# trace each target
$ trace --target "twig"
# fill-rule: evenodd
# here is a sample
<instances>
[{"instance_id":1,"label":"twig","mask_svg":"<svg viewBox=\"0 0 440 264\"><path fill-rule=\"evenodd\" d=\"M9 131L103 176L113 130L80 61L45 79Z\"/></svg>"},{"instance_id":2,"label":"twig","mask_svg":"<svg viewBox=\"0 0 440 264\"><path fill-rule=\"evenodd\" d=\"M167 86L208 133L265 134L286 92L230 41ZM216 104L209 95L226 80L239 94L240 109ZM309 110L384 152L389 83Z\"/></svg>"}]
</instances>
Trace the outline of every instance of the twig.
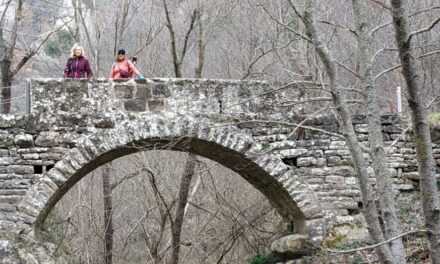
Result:
<instances>
[{"instance_id":1,"label":"twig","mask_svg":"<svg viewBox=\"0 0 440 264\"><path fill-rule=\"evenodd\" d=\"M341 63L336 60L335 59L335 63L350 73L351 73L355 76L359 78L360 78L360 75L358 73L351 69L347 66Z\"/></svg>"},{"instance_id":2,"label":"twig","mask_svg":"<svg viewBox=\"0 0 440 264\"><path fill-rule=\"evenodd\" d=\"M292 123L275 121L263 120L249 120L247 121L237 122L231 123L227 123L217 126L212 126L214 127L218 127L229 126L234 125L234 126L242 124L255 123L264 123L271 124L269 123L278 124L289 126L301 127L312 131L320 132L324 134L337 137L342 139L346 138L342 135L317 128L314 127L301 125L297 123Z\"/></svg>"},{"instance_id":3,"label":"twig","mask_svg":"<svg viewBox=\"0 0 440 264\"><path fill-rule=\"evenodd\" d=\"M409 231L400 235L389 239L384 241L383 242L368 246L358 248L349 250L337 251L338 250L324 249L324 250L332 253L341 254L352 253L364 250L373 249L380 246L388 243L392 241L400 238L404 236L416 233L427 233L431 231L420 229L418 230Z\"/></svg>"},{"instance_id":4,"label":"twig","mask_svg":"<svg viewBox=\"0 0 440 264\"><path fill-rule=\"evenodd\" d=\"M340 28L351 33L356 36L358 34L355 31L349 28L336 24L332 23L328 21L321 20L317 20L317 22L328 25L333 26L336 28Z\"/></svg>"},{"instance_id":5,"label":"twig","mask_svg":"<svg viewBox=\"0 0 440 264\"><path fill-rule=\"evenodd\" d=\"M399 133L399 136L387 147L389 148L393 146L412 128L412 125L410 125L402 131L400 135Z\"/></svg>"}]
</instances>

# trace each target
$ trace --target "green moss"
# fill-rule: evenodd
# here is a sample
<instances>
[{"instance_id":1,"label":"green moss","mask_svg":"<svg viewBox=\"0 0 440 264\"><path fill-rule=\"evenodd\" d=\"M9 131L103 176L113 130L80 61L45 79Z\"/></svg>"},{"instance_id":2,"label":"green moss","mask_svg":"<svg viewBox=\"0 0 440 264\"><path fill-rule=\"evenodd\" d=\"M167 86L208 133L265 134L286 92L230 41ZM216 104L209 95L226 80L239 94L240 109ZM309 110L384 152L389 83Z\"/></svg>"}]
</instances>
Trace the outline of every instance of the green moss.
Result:
<instances>
[{"instance_id":1,"label":"green moss","mask_svg":"<svg viewBox=\"0 0 440 264\"><path fill-rule=\"evenodd\" d=\"M260 264L264 262L269 256L269 254L261 253L263 254L257 254L257 255L252 257L248 259L248 264Z\"/></svg>"},{"instance_id":2,"label":"green moss","mask_svg":"<svg viewBox=\"0 0 440 264\"><path fill-rule=\"evenodd\" d=\"M433 113L429 113L427 118L429 123L439 123L440 121L440 112L431 112Z\"/></svg>"}]
</instances>

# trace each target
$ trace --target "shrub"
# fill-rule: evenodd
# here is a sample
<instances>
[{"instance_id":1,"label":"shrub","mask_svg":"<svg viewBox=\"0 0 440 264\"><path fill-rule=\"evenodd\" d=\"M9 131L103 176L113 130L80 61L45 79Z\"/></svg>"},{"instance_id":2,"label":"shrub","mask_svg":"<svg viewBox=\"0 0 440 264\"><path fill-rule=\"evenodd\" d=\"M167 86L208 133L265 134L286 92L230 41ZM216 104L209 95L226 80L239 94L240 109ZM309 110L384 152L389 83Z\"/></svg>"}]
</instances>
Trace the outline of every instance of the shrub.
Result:
<instances>
[{"instance_id":1,"label":"shrub","mask_svg":"<svg viewBox=\"0 0 440 264\"><path fill-rule=\"evenodd\" d=\"M283 261L283 259L277 256L272 254L260 253L255 256L248 259L248 264L274 264Z\"/></svg>"},{"instance_id":2,"label":"shrub","mask_svg":"<svg viewBox=\"0 0 440 264\"><path fill-rule=\"evenodd\" d=\"M53 58L59 57L60 56L64 53L70 51L70 49L73 44L74 39L72 35L69 31L65 29L62 29L57 32L56 32L54 36L46 42L44 50L46 54Z\"/></svg>"}]
</instances>

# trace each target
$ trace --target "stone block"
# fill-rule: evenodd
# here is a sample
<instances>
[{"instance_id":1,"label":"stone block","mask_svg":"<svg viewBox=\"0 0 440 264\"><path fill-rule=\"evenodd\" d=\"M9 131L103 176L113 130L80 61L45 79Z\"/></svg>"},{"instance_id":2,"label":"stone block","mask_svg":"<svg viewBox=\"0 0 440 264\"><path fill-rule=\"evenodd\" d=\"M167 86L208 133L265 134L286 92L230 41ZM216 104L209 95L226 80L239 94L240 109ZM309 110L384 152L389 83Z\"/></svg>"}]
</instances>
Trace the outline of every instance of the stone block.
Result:
<instances>
[{"instance_id":1,"label":"stone block","mask_svg":"<svg viewBox=\"0 0 440 264\"><path fill-rule=\"evenodd\" d=\"M9 134L0 134L0 148L7 148L13 146L14 142L14 136Z\"/></svg>"},{"instance_id":2,"label":"stone block","mask_svg":"<svg viewBox=\"0 0 440 264\"><path fill-rule=\"evenodd\" d=\"M32 153L28 154L22 154L22 158L27 160L31 159L29 160L36 160L40 158L39 154L37 153Z\"/></svg>"},{"instance_id":3,"label":"stone block","mask_svg":"<svg viewBox=\"0 0 440 264\"><path fill-rule=\"evenodd\" d=\"M415 172L404 172L402 173L402 177L403 179L414 180L418 181L420 179L419 175L417 171L413 171Z\"/></svg>"},{"instance_id":4,"label":"stone block","mask_svg":"<svg viewBox=\"0 0 440 264\"><path fill-rule=\"evenodd\" d=\"M308 152L307 149L287 149L279 151L279 154L284 158L290 158L307 155Z\"/></svg>"},{"instance_id":5,"label":"stone block","mask_svg":"<svg viewBox=\"0 0 440 264\"><path fill-rule=\"evenodd\" d=\"M346 166L337 166L339 167L334 167L333 172L334 175L338 175L346 177L353 177L354 175L354 169L352 167Z\"/></svg>"},{"instance_id":6,"label":"stone block","mask_svg":"<svg viewBox=\"0 0 440 264\"><path fill-rule=\"evenodd\" d=\"M341 159L342 161L341 157L337 156L331 156L327 157L327 162L328 166L332 167L336 166L340 166L341 164Z\"/></svg>"},{"instance_id":7,"label":"stone block","mask_svg":"<svg viewBox=\"0 0 440 264\"><path fill-rule=\"evenodd\" d=\"M7 149L0 149L0 157L5 157L9 156L9 150Z\"/></svg>"},{"instance_id":8,"label":"stone block","mask_svg":"<svg viewBox=\"0 0 440 264\"><path fill-rule=\"evenodd\" d=\"M324 183L324 178L320 177L322 178L312 177L314 178L307 178L306 181L308 184L320 184Z\"/></svg>"},{"instance_id":9,"label":"stone block","mask_svg":"<svg viewBox=\"0 0 440 264\"><path fill-rule=\"evenodd\" d=\"M6 167L6 169L7 173L16 174L30 174L34 173L34 168L33 166L23 165L10 165Z\"/></svg>"},{"instance_id":10,"label":"stone block","mask_svg":"<svg viewBox=\"0 0 440 264\"><path fill-rule=\"evenodd\" d=\"M328 168L311 168L310 170L310 174L313 176L325 176L330 174L331 172L332 171Z\"/></svg>"},{"instance_id":11,"label":"stone block","mask_svg":"<svg viewBox=\"0 0 440 264\"><path fill-rule=\"evenodd\" d=\"M0 195L0 204L17 204L22 198L22 196L10 195Z\"/></svg>"},{"instance_id":12,"label":"stone block","mask_svg":"<svg viewBox=\"0 0 440 264\"><path fill-rule=\"evenodd\" d=\"M5 166L14 164L14 159L10 157L0 157L0 166Z\"/></svg>"},{"instance_id":13,"label":"stone block","mask_svg":"<svg viewBox=\"0 0 440 264\"><path fill-rule=\"evenodd\" d=\"M327 160L324 158L317 158L317 161L316 166L319 167L326 167L327 165Z\"/></svg>"},{"instance_id":14,"label":"stone block","mask_svg":"<svg viewBox=\"0 0 440 264\"><path fill-rule=\"evenodd\" d=\"M35 141L35 145L37 146L46 147L53 147L59 145L61 138L60 133L52 131L42 131L37 137Z\"/></svg>"},{"instance_id":15,"label":"stone block","mask_svg":"<svg viewBox=\"0 0 440 264\"><path fill-rule=\"evenodd\" d=\"M134 86L130 85L115 85L114 88L114 92L117 99L130 99L134 98Z\"/></svg>"},{"instance_id":16,"label":"stone block","mask_svg":"<svg viewBox=\"0 0 440 264\"><path fill-rule=\"evenodd\" d=\"M14 139L14 144L21 148L27 148L32 147L34 146L34 142L33 137L34 136L27 134L23 135L16 135Z\"/></svg>"},{"instance_id":17,"label":"stone block","mask_svg":"<svg viewBox=\"0 0 440 264\"><path fill-rule=\"evenodd\" d=\"M354 115L350 118L352 119L352 123L355 125L360 124L366 124L367 121L366 116L367 115Z\"/></svg>"},{"instance_id":18,"label":"stone block","mask_svg":"<svg viewBox=\"0 0 440 264\"><path fill-rule=\"evenodd\" d=\"M297 166L300 167L306 167L315 166L317 163L317 159L313 157L299 157L297 160Z\"/></svg>"},{"instance_id":19,"label":"stone block","mask_svg":"<svg viewBox=\"0 0 440 264\"><path fill-rule=\"evenodd\" d=\"M43 160L60 160L63 156L63 154L54 152L49 152L47 153L43 153L39 154L40 158Z\"/></svg>"},{"instance_id":20,"label":"stone block","mask_svg":"<svg viewBox=\"0 0 440 264\"><path fill-rule=\"evenodd\" d=\"M151 98L152 96L152 92L150 87L148 86L137 86L136 94L135 99L141 99L146 100Z\"/></svg>"},{"instance_id":21,"label":"stone block","mask_svg":"<svg viewBox=\"0 0 440 264\"><path fill-rule=\"evenodd\" d=\"M414 186L411 184L393 184L393 187L398 190L401 191L409 191L414 190Z\"/></svg>"},{"instance_id":22,"label":"stone block","mask_svg":"<svg viewBox=\"0 0 440 264\"><path fill-rule=\"evenodd\" d=\"M358 124L353 128L355 128L355 132L358 133L368 134L369 128L367 124Z\"/></svg>"},{"instance_id":23,"label":"stone block","mask_svg":"<svg viewBox=\"0 0 440 264\"><path fill-rule=\"evenodd\" d=\"M347 147L345 141L332 141L329 146L329 149L332 150L336 150L347 149Z\"/></svg>"},{"instance_id":24,"label":"stone block","mask_svg":"<svg viewBox=\"0 0 440 264\"><path fill-rule=\"evenodd\" d=\"M337 150L336 153L338 156L350 156L351 154L349 150L347 149L339 149L341 150Z\"/></svg>"},{"instance_id":25,"label":"stone block","mask_svg":"<svg viewBox=\"0 0 440 264\"><path fill-rule=\"evenodd\" d=\"M153 96L156 98L170 97L171 96L171 92L169 86L165 84L155 84L152 89L153 91Z\"/></svg>"},{"instance_id":26,"label":"stone block","mask_svg":"<svg viewBox=\"0 0 440 264\"><path fill-rule=\"evenodd\" d=\"M125 100L124 102L124 106L125 110L129 111L138 112L142 112L146 111L146 101L141 99L131 99L129 100Z\"/></svg>"},{"instance_id":27,"label":"stone block","mask_svg":"<svg viewBox=\"0 0 440 264\"><path fill-rule=\"evenodd\" d=\"M326 176L325 178L325 182L328 183L340 184L344 184L345 180L346 179L342 176L329 175L331 176Z\"/></svg>"},{"instance_id":28,"label":"stone block","mask_svg":"<svg viewBox=\"0 0 440 264\"><path fill-rule=\"evenodd\" d=\"M4 183L3 188L8 189L28 189L30 181L27 179L13 179L9 180L5 180Z\"/></svg>"},{"instance_id":29,"label":"stone block","mask_svg":"<svg viewBox=\"0 0 440 264\"><path fill-rule=\"evenodd\" d=\"M165 109L165 104L163 100L149 100L148 102L148 106L149 110L153 112L157 112L164 111Z\"/></svg>"},{"instance_id":30,"label":"stone block","mask_svg":"<svg viewBox=\"0 0 440 264\"><path fill-rule=\"evenodd\" d=\"M402 128L396 125L385 125L387 126L382 126L382 131L386 133L393 134L398 134L402 132L403 130ZM391 135L390 136L391 138Z\"/></svg>"},{"instance_id":31,"label":"stone block","mask_svg":"<svg viewBox=\"0 0 440 264\"><path fill-rule=\"evenodd\" d=\"M354 177L346 177L345 180L345 184L354 185L352 184L357 184L357 179Z\"/></svg>"}]
</instances>

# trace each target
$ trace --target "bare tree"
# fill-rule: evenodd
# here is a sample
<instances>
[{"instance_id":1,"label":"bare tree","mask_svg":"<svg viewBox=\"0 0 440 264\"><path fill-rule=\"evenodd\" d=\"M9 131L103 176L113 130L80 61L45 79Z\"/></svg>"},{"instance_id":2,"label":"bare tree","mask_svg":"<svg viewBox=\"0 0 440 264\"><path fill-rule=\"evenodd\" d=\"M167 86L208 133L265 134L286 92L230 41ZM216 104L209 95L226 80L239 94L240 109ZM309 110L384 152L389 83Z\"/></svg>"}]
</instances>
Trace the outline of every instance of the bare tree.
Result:
<instances>
[{"instance_id":1,"label":"bare tree","mask_svg":"<svg viewBox=\"0 0 440 264\"><path fill-rule=\"evenodd\" d=\"M374 170L377 186L377 192L380 212L383 220L385 238L389 239L400 235L400 222L396 213L395 198L388 166L388 159L386 155L382 132L382 127L380 117L380 108L377 87L374 83L373 77L374 55L372 47L373 39L373 34L372 19L369 15L371 10L368 1L353 0L352 3L356 27L356 36L358 44L358 70L361 81L361 89L364 95L369 131L369 140L372 159L372 166ZM406 263L403 244L401 239L395 239L390 244L391 251L397 263Z\"/></svg>"},{"instance_id":2,"label":"bare tree","mask_svg":"<svg viewBox=\"0 0 440 264\"><path fill-rule=\"evenodd\" d=\"M363 202L365 207L364 214L370 235L375 243L384 241L384 236L381 229L376 206L371 186L369 182L369 176L367 170L367 165L362 153L362 150L356 136L351 119L350 113L348 112L346 100L344 97L338 84L338 76L337 65L326 44L321 38L319 33L316 28L315 24L315 20L313 12L315 2L311 0L307 1L304 13L301 15L291 0L288 0L291 6L301 18L305 26L307 35L314 47L323 64L330 83L329 86L337 118L341 127L342 133L349 148L357 178L358 176ZM376 249L379 259L383 263L397 263L387 245L383 245Z\"/></svg>"},{"instance_id":3,"label":"bare tree","mask_svg":"<svg viewBox=\"0 0 440 264\"><path fill-rule=\"evenodd\" d=\"M180 78L182 77L182 64L185 57L187 53L188 43L191 32L193 31L195 22L198 14L197 9L194 9L191 16L188 28L185 34L182 46L180 52L178 46L175 29L171 19L171 14L168 5L167 0L163 0L164 7L166 19L166 26L169 32L171 40L171 45L172 61L173 61L175 77Z\"/></svg>"},{"instance_id":4,"label":"bare tree","mask_svg":"<svg viewBox=\"0 0 440 264\"><path fill-rule=\"evenodd\" d=\"M440 201L437 186L437 180L435 176L435 171L429 125L427 119L426 99L421 84L420 71L412 50L412 39L417 35L432 29L440 20L436 19L431 25L424 29L410 33L409 30L409 22L407 10L403 1L399 0L391 0L393 23L394 26L396 43L398 47L399 55L402 66L402 73L406 83L407 96L408 104L411 109L412 123L416 145L418 161L418 171L420 179L420 187L422 194L422 200L425 222L425 226L428 231L427 236L429 243L429 255L432 263L440 263Z\"/></svg>"}]
</instances>

